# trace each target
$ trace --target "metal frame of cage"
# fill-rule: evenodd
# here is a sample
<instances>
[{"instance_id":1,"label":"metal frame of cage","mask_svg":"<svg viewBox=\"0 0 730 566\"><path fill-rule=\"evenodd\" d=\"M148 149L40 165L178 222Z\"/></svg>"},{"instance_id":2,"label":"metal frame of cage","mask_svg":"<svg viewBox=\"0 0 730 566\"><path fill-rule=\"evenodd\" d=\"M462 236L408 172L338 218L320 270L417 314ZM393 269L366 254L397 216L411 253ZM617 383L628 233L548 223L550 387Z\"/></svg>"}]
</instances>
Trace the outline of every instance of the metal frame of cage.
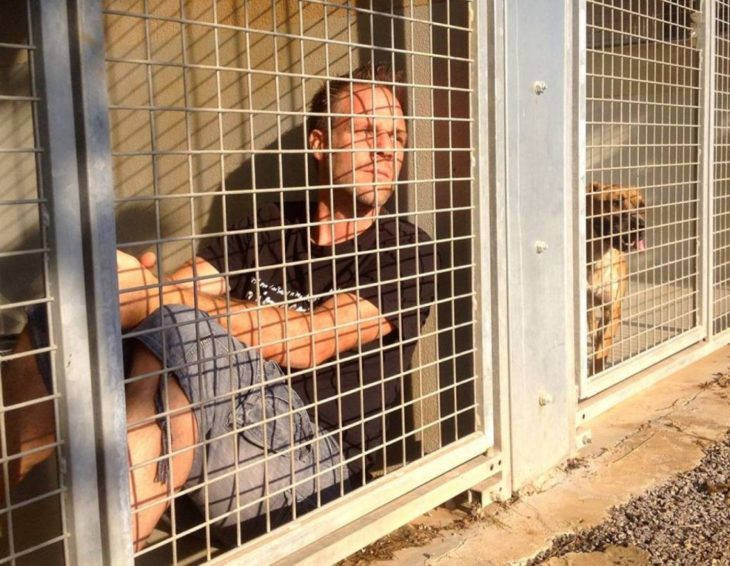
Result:
<instances>
[{"instance_id":1,"label":"metal frame of cage","mask_svg":"<svg viewBox=\"0 0 730 566\"><path fill-rule=\"evenodd\" d=\"M100 317L111 312L109 308L99 308L93 299L112 299L112 309L115 298L104 292L94 297L87 293L83 256L79 252L85 239L101 233L111 243L110 234L93 221L90 226L80 222L85 194L78 192L82 174L98 175L95 165L85 171L77 165L93 162L94 150L79 156L75 142L81 124L75 121L72 79L71 39L67 25L69 13L65 4L58 2L25 3L25 17L28 28L28 45L5 44L2 48L26 52L30 96L9 96L2 99L29 104L33 118L32 147L3 148L2 155L34 155L37 198L15 199L1 202L6 211L28 206L36 208L37 221L35 227L41 235L40 248L6 253L5 257L39 256L42 265L43 297L5 303L2 309L15 309L38 305L48 310L50 345L40 350L0 356L5 363L45 351L50 352L54 390L48 398L39 398L15 405L3 405L4 419L10 411L23 411L50 399L54 404L56 440L49 448L54 448L58 488L14 504L8 481L8 464L30 452L9 453L6 421L3 427L3 473L7 498L2 511L8 547L2 563L34 559L35 552L43 552L57 543L63 545L54 557L42 554L35 559L56 560L61 556L68 563L94 562L117 543L102 544L102 534L125 507L106 506L109 516L99 518L100 496L105 486L99 486L97 460L94 447L108 437L95 424L93 375L99 361L89 354L94 339L114 348L114 332L96 335L88 329L104 319L92 320L91 312ZM55 514L61 526L57 536L24 548L16 548L15 538L21 530L35 530L42 522L14 526L13 516L25 506L56 496L59 500L59 511L48 510L47 522L52 525ZM108 443L105 448L108 460L106 492L108 502L126 502L126 448ZM123 406L113 403L99 408L97 415L118 426L123 418ZM97 283L111 282L107 274L96 272ZM128 525L120 525L122 545L128 535ZM98 352L101 357L105 354L103 346ZM87 115L86 120L99 117Z\"/></svg>"},{"instance_id":2,"label":"metal frame of cage","mask_svg":"<svg viewBox=\"0 0 730 566\"><path fill-rule=\"evenodd\" d=\"M108 95L106 91L102 3L82 0L67 4L58 2L26 3L37 41L28 47L39 61L38 90L29 100L38 105L39 125L35 133L44 190L49 191L48 208L51 237L46 256L51 266L47 278L53 289L51 321L65 321L52 329L52 348L55 352L54 378L59 385L59 459L66 487L60 490L65 499L64 555L67 563L105 562L126 564L131 557L129 524L118 519L127 516L129 508L121 340L117 327L118 305L116 286L113 182L110 161L113 151L109 139ZM506 473L499 437L504 404L492 408L492 395L501 385L491 382L491 328L489 324L491 275L483 266L490 265L490 246L474 246L474 299L481 297L473 334L481 354L475 362L484 389L477 399L477 431L444 447L329 505L218 558L223 561L239 556L254 560L336 559L361 546L363 536L372 539L482 481ZM491 7L479 3L470 19L474 41L472 93L487 83L489 46L496 33L486 27ZM489 154L474 148L489 147L489 88L482 89L484 96L471 96L476 124L470 136L472 170L486 176ZM473 237L488 242L491 225L486 215L474 216ZM487 190L473 193L472 209L487 210L491 202ZM25 555L11 548L7 560L14 563ZM379 513L378 525L369 524L368 515ZM90 466L89 446L99 447ZM207 541L207 560L215 558ZM92 381L92 375L106 375L104 380ZM476 174L469 175L472 187L476 186ZM77 276L87 274L82 284ZM77 252L85 247L86 257ZM5 509L11 518L13 507Z\"/></svg>"}]
</instances>

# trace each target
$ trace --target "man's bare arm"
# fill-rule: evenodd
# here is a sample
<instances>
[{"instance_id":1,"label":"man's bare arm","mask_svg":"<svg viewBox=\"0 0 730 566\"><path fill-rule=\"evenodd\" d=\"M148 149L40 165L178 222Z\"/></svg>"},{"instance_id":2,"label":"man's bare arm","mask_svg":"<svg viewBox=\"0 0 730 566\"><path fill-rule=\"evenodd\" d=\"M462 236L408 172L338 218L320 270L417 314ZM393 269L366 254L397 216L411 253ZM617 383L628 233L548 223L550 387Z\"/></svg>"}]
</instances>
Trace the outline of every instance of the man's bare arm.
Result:
<instances>
[{"instance_id":1,"label":"man's bare arm","mask_svg":"<svg viewBox=\"0 0 730 566\"><path fill-rule=\"evenodd\" d=\"M394 330L392 324L383 317L375 305L350 293L339 293L312 311L303 313L276 306L260 306L250 301L241 301L195 291L192 285L178 285L173 282L160 284L151 272L143 267L135 258L119 252L118 262L119 266L121 317L124 327L133 327L162 304L185 304L206 312L217 319L234 336L247 345L259 347L263 357L293 368L311 367L359 344L365 344ZM213 276L215 268L198 257L198 262L195 267ZM180 276L179 270L173 274L173 280L188 279Z\"/></svg>"},{"instance_id":2,"label":"man's bare arm","mask_svg":"<svg viewBox=\"0 0 730 566\"><path fill-rule=\"evenodd\" d=\"M195 288L196 292L216 296L223 295L226 291L226 282L217 269L205 259L197 257L179 266L173 273L165 276L165 281L169 283L173 283L180 288ZM151 252L147 252L138 258L142 266L150 270L154 273L157 266L157 259L155 254Z\"/></svg>"}]
</instances>

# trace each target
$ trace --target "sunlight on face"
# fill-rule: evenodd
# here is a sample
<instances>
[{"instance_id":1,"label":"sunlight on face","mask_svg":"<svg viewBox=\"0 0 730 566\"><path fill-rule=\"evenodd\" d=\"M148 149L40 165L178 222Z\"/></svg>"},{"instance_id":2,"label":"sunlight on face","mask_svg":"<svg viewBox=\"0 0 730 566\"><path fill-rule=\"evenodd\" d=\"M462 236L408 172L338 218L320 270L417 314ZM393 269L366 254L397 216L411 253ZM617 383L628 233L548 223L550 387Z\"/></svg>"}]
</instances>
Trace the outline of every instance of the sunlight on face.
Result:
<instances>
[{"instance_id":1,"label":"sunlight on face","mask_svg":"<svg viewBox=\"0 0 730 566\"><path fill-rule=\"evenodd\" d=\"M406 124L400 104L388 87L358 85L353 88L352 96L349 89L334 100L332 112L352 116L332 118L332 124L328 160L330 167L325 181L348 191L359 207L378 209L386 203L392 194L402 166L407 138Z\"/></svg>"}]
</instances>

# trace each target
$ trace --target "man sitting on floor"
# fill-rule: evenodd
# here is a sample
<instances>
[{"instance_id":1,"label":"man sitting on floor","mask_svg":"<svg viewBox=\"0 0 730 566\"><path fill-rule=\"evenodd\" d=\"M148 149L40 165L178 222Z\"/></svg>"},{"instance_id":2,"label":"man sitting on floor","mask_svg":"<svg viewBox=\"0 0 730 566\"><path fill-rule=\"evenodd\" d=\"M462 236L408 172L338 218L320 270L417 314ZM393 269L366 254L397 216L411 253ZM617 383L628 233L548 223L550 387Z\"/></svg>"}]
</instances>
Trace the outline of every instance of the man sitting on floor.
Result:
<instances>
[{"instance_id":1,"label":"man sitting on floor","mask_svg":"<svg viewBox=\"0 0 730 566\"><path fill-rule=\"evenodd\" d=\"M264 205L254 216L228 228L226 234L162 282L155 277L153 253L138 258L118 252L121 325L124 331L128 443L135 547L141 548L178 490L184 488L222 539L235 544L260 528L272 528L365 483L365 473L378 451L384 450L384 424L388 409L401 403L402 382L434 296L434 245L427 234L402 218L381 212L393 193L402 166L407 139L401 79L389 66L366 64L345 77L327 82L313 97L308 125L309 148L317 165L318 184L314 202ZM11 483L17 482L53 451L45 447L55 439L52 406L41 403L8 414L12 453L24 453L11 466ZM12 359L2 373L6 405L47 394L52 388L47 354ZM19 352L48 345L45 308L32 310L15 349Z\"/></svg>"}]
</instances>

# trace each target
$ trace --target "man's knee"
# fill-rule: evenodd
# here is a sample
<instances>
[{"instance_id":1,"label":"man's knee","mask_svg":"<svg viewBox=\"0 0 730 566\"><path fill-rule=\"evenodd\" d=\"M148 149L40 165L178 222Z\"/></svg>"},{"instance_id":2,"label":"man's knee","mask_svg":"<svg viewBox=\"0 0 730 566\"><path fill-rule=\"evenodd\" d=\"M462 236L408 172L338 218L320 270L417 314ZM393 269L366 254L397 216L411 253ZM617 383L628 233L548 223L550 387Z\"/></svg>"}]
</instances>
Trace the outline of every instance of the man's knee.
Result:
<instances>
[{"instance_id":1,"label":"man's knee","mask_svg":"<svg viewBox=\"0 0 730 566\"><path fill-rule=\"evenodd\" d=\"M200 362L210 361L216 358L223 358L232 352L241 351L245 348L236 340L228 335L227 330L205 312L184 305L165 305L153 313L136 327L133 334L136 340L143 344L162 361L165 367L178 374L179 379L183 379L189 368Z\"/></svg>"},{"instance_id":2,"label":"man's knee","mask_svg":"<svg viewBox=\"0 0 730 566\"><path fill-rule=\"evenodd\" d=\"M164 305L152 313L135 328L136 335L139 331L154 330L164 333L166 337L177 338L176 331L182 328L205 335L225 333L224 329L205 312L190 306L173 304L171 305Z\"/></svg>"}]
</instances>

